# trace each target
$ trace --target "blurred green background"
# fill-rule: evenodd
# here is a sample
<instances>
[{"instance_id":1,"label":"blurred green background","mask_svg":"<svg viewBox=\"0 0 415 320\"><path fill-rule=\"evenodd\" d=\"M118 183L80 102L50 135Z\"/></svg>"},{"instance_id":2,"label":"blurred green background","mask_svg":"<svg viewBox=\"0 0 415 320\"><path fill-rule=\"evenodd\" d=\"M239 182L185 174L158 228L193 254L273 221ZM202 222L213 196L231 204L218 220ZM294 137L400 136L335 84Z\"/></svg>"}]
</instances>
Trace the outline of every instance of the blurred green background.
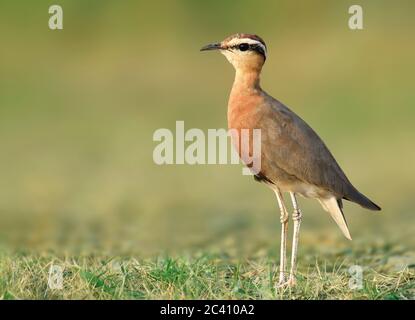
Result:
<instances>
[{"instance_id":1,"label":"blurred green background","mask_svg":"<svg viewBox=\"0 0 415 320\"><path fill-rule=\"evenodd\" d=\"M153 132L159 128L174 128L177 120L184 120L186 128L226 128L227 99L233 80L233 69L220 54L200 54L201 46L237 32L257 33L267 41L269 55L262 76L262 87L286 104L307 121L326 142L353 183L384 209L379 215L347 203L345 209L352 235L357 243L395 242L414 248L414 211L412 206L415 178L414 120L415 26L413 1L359 1L364 10L364 31L351 31L348 27L348 9L355 1L224 1L105 1L101 0L17 1L6 0L0 4L0 246L36 251L50 249L60 252L108 252L112 254L131 254L151 255L167 251L191 251L205 248L230 249L242 257L262 249L277 251L279 244L279 214L273 193L247 176L242 176L240 165L158 166L152 162ZM304 214L301 237L303 245L320 249L350 245L327 215L315 201L300 199ZM64 11L64 31L48 30L48 7L53 4L61 4Z\"/></svg>"}]
</instances>

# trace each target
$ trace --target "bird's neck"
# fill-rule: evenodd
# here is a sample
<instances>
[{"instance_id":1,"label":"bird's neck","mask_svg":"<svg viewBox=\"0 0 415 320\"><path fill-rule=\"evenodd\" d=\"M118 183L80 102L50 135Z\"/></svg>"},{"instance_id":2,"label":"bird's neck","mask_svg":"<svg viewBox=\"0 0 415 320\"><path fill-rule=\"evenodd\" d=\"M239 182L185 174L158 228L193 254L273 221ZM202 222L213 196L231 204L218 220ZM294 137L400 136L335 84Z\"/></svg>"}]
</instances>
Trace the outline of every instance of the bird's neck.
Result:
<instances>
[{"instance_id":1,"label":"bird's neck","mask_svg":"<svg viewBox=\"0 0 415 320\"><path fill-rule=\"evenodd\" d=\"M232 91L236 91L238 93L242 93L244 92L248 94L253 91L260 90L260 76L261 70L253 69L236 69L235 77L233 86Z\"/></svg>"},{"instance_id":2,"label":"bird's neck","mask_svg":"<svg viewBox=\"0 0 415 320\"><path fill-rule=\"evenodd\" d=\"M247 105L253 99L260 96L262 91L260 84L260 70L253 69L247 70L240 70L236 69L235 77L228 104L230 111L241 108Z\"/></svg>"},{"instance_id":3,"label":"bird's neck","mask_svg":"<svg viewBox=\"0 0 415 320\"><path fill-rule=\"evenodd\" d=\"M237 69L234 82L229 99L228 108L228 128L249 128L252 126L249 122L250 115L261 102L262 96L262 91L260 87L260 72L252 70L248 72L246 71L238 71Z\"/></svg>"}]
</instances>

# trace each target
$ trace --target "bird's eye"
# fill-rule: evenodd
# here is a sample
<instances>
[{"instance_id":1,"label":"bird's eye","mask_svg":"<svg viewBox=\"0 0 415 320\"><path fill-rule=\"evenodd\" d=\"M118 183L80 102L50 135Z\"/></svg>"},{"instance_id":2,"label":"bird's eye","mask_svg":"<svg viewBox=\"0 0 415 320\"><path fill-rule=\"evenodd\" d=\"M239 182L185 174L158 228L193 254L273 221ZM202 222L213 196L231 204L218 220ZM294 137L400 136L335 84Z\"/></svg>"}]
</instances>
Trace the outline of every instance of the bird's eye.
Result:
<instances>
[{"instance_id":1,"label":"bird's eye","mask_svg":"<svg viewBox=\"0 0 415 320\"><path fill-rule=\"evenodd\" d=\"M247 51L249 48L249 44L245 43L243 43L238 46L240 47L238 47L240 51Z\"/></svg>"}]
</instances>

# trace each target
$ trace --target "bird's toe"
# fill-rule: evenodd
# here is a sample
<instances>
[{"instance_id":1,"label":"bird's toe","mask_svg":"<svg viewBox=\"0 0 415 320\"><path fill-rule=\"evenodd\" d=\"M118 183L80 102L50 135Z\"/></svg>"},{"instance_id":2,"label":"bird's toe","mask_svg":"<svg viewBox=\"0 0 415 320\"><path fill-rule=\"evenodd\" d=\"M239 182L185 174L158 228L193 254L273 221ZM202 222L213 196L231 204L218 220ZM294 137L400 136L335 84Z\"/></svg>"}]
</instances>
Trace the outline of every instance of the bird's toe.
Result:
<instances>
[{"instance_id":1,"label":"bird's toe","mask_svg":"<svg viewBox=\"0 0 415 320\"><path fill-rule=\"evenodd\" d=\"M291 288L297 285L295 284L297 283L295 277L290 277L287 281L283 280L283 281L280 280L276 286L277 289L280 289Z\"/></svg>"}]
</instances>

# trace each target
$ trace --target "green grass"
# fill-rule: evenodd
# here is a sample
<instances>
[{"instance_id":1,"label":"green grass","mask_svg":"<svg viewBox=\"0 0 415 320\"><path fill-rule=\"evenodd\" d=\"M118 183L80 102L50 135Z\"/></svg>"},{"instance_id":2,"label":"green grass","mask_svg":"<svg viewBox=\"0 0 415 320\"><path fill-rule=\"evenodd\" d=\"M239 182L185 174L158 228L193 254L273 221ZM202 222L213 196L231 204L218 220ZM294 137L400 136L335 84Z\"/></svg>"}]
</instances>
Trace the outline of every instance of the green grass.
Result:
<instances>
[{"instance_id":1,"label":"green grass","mask_svg":"<svg viewBox=\"0 0 415 320\"><path fill-rule=\"evenodd\" d=\"M9 253L3 252L0 259L0 298L5 299L415 299L415 263L414 256L398 246L382 245L370 252L356 251L339 251L321 255L311 251L301 254L297 286L293 288L277 289L275 285L278 278L278 260L264 253L242 260L231 255L206 252L192 255L162 256L152 259L141 259L133 257L109 257L97 255L58 257L54 254ZM59 289L51 289L48 285L49 271L52 265L61 267L63 271L63 287ZM348 284L351 278L349 267L356 264L363 268L362 287L358 289L351 289Z\"/></svg>"}]
</instances>

